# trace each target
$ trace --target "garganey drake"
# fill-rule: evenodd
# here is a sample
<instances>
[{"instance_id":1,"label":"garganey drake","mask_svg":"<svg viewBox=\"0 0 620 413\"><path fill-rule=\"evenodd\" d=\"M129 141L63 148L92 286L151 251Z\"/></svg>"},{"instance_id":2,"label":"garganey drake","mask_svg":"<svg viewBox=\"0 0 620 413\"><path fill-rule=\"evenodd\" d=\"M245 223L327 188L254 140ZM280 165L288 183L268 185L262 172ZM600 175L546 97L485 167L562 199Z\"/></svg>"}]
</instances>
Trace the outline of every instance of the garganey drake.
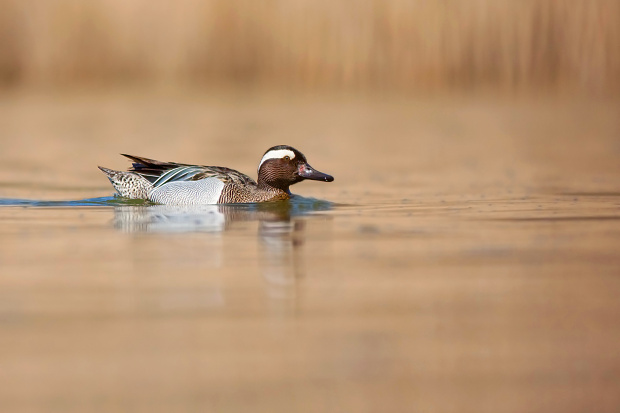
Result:
<instances>
[{"instance_id":1,"label":"garganey drake","mask_svg":"<svg viewBox=\"0 0 620 413\"><path fill-rule=\"evenodd\" d=\"M146 158L122 154L134 162L132 167L126 172L99 167L106 175L116 190L121 196L133 199L145 199L162 204L192 205L234 203L253 203L287 199L291 197L289 186L306 179L329 182L334 181L333 177L318 171L311 167L302 153L290 146L280 145L268 149L259 163L257 182L248 176L230 168L211 166L204 166L158 161Z\"/></svg>"}]
</instances>

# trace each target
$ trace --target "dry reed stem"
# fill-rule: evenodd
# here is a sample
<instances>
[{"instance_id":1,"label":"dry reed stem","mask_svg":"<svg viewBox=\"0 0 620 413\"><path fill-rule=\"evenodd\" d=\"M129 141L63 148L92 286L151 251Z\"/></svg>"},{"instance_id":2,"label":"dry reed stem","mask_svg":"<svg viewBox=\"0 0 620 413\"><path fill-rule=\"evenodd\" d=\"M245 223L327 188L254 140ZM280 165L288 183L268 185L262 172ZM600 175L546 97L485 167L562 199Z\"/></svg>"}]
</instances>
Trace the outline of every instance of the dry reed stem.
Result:
<instances>
[{"instance_id":1,"label":"dry reed stem","mask_svg":"<svg viewBox=\"0 0 620 413\"><path fill-rule=\"evenodd\" d=\"M107 85L138 84L171 84L175 85L232 84L306 88L329 88L349 90L397 89L407 91L430 90L456 90L485 87L502 91L563 90L591 94L617 94L620 90L620 0L574 0L570 1L534 0L515 1L499 0L390 1L212 0L148 1L144 0L0 0L0 86L78 85L90 83Z\"/></svg>"}]
</instances>

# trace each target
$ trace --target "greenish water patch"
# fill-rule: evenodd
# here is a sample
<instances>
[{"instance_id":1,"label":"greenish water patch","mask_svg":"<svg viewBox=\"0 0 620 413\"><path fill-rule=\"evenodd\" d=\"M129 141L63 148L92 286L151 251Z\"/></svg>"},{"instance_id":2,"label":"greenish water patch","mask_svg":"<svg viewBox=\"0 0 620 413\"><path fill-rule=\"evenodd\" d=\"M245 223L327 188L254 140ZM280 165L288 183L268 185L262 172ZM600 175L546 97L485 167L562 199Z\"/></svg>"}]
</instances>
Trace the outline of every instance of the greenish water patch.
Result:
<instances>
[{"instance_id":1,"label":"greenish water patch","mask_svg":"<svg viewBox=\"0 0 620 413\"><path fill-rule=\"evenodd\" d=\"M63 200L59 201L45 200L35 200L11 198L0 198L0 206L13 207L17 206L26 207L107 207L133 206L140 207L157 206L159 205L146 200L137 200L114 196L109 197L104 197L90 198L78 200ZM234 204L217 204L221 207L232 208L248 211L270 211L276 213L285 211L293 215L302 215L306 213L320 211L325 211L333 208L334 204L328 201L313 198L309 198L295 195L290 200L260 203ZM178 206L180 211L187 206ZM177 206L169 205L168 207L173 209Z\"/></svg>"},{"instance_id":2,"label":"greenish water patch","mask_svg":"<svg viewBox=\"0 0 620 413\"><path fill-rule=\"evenodd\" d=\"M46 200L32 200L24 199L0 198L0 206L11 206L34 207L74 207L105 206L119 206L136 205L138 206L153 205L151 202L143 200L134 200L118 197L98 197L79 200L56 201Z\"/></svg>"}]
</instances>

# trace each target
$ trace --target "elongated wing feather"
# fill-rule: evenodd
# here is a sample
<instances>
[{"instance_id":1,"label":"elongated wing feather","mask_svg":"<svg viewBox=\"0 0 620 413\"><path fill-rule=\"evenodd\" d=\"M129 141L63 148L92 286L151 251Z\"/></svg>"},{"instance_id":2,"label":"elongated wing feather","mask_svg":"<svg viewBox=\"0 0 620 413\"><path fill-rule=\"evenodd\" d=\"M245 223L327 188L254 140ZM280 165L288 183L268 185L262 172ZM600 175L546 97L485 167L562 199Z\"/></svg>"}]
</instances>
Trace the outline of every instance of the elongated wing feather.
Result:
<instances>
[{"instance_id":1,"label":"elongated wing feather","mask_svg":"<svg viewBox=\"0 0 620 413\"><path fill-rule=\"evenodd\" d=\"M194 166L181 166L176 168L168 170L163 173L153 182L153 186L157 187L169 182L178 181L183 181L194 180L193 178L197 175L203 172L202 168Z\"/></svg>"},{"instance_id":2,"label":"elongated wing feather","mask_svg":"<svg viewBox=\"0 0 620 413\"><path fill-rule=\"evenodd\" d=\"M143 157L141 157L125 154L121 154L133 161L132 167L128 169L131 172L135 172L143 176L152 183L156 181L163 173L172 169L175 169L181 166L191 166L189 165L170 162L163 162Z\"/></svg>"},{"instance_id":3,"label":"elongated wing feather","mask_svg":"<svg viewBox=\"0 0 620 413\"><path fill-rule=\"evenodd\" d=\"M216 178L226 183L231 182L235 182L244 185L256 185L255 181L246 175L232 169L224 167L193 165L171 162L164 162L142 157L122 154L134 162L129 171L134 172L144 177L157 187L169 182L180 181L193 181L210 178Z\"/></svg>"}]
</instances>

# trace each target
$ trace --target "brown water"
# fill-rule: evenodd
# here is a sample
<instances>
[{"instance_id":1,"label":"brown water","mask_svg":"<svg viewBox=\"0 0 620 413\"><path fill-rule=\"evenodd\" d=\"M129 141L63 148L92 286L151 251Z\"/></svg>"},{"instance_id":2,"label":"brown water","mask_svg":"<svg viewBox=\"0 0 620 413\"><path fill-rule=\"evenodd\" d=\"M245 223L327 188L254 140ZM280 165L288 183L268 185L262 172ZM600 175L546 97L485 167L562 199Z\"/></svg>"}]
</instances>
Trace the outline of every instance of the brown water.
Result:
<instances>
[{"instance_id":1,"label":"brown water","mask_svg":"<svg viewBox=\"0 0 620 413\"><path fill-rule=\"evenodd\" d=\"M257 412L612 412L620 410L620 106L617 102L503 101L491 99L414 100L340 97L295 99L261 95L175 96L108 95L88 96L6 95L0 99L0 284L0 410L4 412L159 412L182 411ZM265 148L283 142L304 151L313 167L336 176L332 184L305 182L293 188L302 198L278 205L188 209L128 204L110 198L113 190L95 165L126 168L120 152L179 162L226 165L252 174Z\"/></svg>"}]
</instances>

